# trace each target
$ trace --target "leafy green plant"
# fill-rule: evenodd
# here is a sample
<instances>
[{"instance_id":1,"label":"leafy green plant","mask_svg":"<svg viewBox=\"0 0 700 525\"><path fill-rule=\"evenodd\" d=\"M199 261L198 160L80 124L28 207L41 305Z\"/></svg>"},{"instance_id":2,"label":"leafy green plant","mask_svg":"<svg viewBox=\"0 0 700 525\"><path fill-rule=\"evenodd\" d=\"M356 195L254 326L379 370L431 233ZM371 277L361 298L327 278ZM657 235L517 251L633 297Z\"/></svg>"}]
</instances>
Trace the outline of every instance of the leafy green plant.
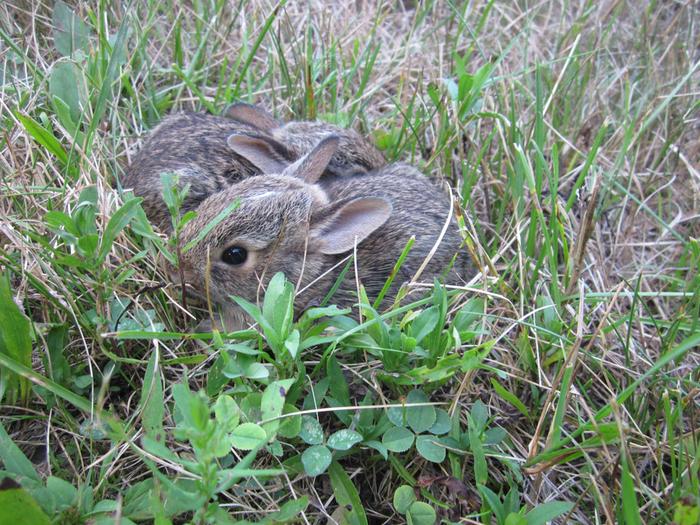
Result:
<instances>
[{"instance_id":1,"label":"leafy green plant","mask_svg":"<svg viewBox=\"0 0 700 525\"><path fill-rule=\"evenodd\" d=\"M0 198L0 417L7 432L0 440L0 520L69 523L282 523L331 521L361 525L377 518L416 522L427 504L444 523L470 522L520 524L559 520L692 525L698 521L697 387L700 302L696 146L698 29L694 2L648 2L641 8L586 9L574 2L505 2L362 2L362 17L351 2L334 4L332 17L315 3L302 9L284 0L267 9L254 1L131 2L128 10L108 2L4 2L0 24L2 115ZM290 321L288 284L275 288L285 299L255 306L269 326L233 333L192 331L191 309L162 271L163 259L177 267L180 230L193 214L180 214L185 189L164 173L164 200L173 218L171 239L154 232L132 195L119 192L120 174L150 129L172 110L215 112L238 99L264 106L280 119L321 119L374 138L389 162L406 160L434 179L452 182L454 214L477 274L464 287L436 288L425 299L391 304L362 294L352 311L333 308L333 297ZM557 500L546 491L528 492L521 466L559 480ZM331 463L310 480L301 456L314 446ZM317 422L316 437L302 433L302 414ZM434 428L445 410L452 414L446 435ZM398 260L392 286L405 277ZM436 401L433 417L420 400ZM340 274L352 275L354 260Z\"/></svg>"},{"instance_id":2,"label":"leafy green plant","mask_svg":"<svg viewBox=\"0 0 700 525\"><path fill-rule=\"evenodd\" d=\"M52 13L54 45L57 51L63 56L62 60L54 64L49 79L49 92L51 104L60 123L73 139L75 145L85 150L91 149L97 123L101 120L106 110L107 101L113 92L115 83L119 75L119 69L126 61L127 25L123 23L118 32L103 48L108 50L108 55L101 53L91 53L91 43L94 39L91 28L82 20L64 2L59 0L55 5ZM54 134L49 130L43 128L45 134Z\"/></svg>"},{"instance_id":3,"label":"leafy green plant","mask_svg":"<svg viewBox=\"0 0 700 525\"><path fill-rule=\"evenodd\" d=\"M174 482L165 477L152 465L153 473L168 493L177 497L177 509L163 509L168 514L176 514L194 510L195 523L232 523L231 519L218 504L218 495L243 479L255 476L258 480L281 475L285 471L278 469L251 469L251 464L261 449L266 448L273 453L277 434L292 438L298 433L301 425L299 416L291 416L283 422L280 418L285 408L285 398L293 380L272 381L262 394L256 393L244 397L240 405L229 395L220 395L212 405L204 392L193 393L183 384L178 384L173 387L177 425L174 434L175 438L185 440L190 443L194 452L194 458L190 460L179 456L167 447L156 437L163 432L157 423L158 413L151 421L153 430L143 441L144 448L152 454L165 460L174 462L195 476L194 480L184 479ZM299 513L307 504L296 510L302 502L296 501L280 510L280 516ZM231 449L237 449L247 454L231 468L225 468L221 465L234 463ZM277 518L270 517L270 524Z\"/></svg>"},{"instance_id":4,"label":"leafy green plant","mask_svg":"<svg viewBox=\"0 0 700 525\"><path fill-rule=\"evenodd\" d=\"M394 491L393 500L393 505L396 512L406 517L406 522L410 525L433 525L437 518L435 510L428 504L417 500L415 493L412 487L405 485L401 485Z\"/></svg>"},{"instance_id":5,"label":"leafy green plant","mask_svg":"<svg viewBox=\"0 0 700 525\"><path fill-rule=\"evenodd\" d=\"M302 463L307 474L311 476L317 476L323 473L330 466L332 459L332 450L346 451L350 450L353 446L363 441L363 436L359 433L353 430L347 429L342 429L335 432L325 439L323 430L317 419L312 416L304 416L302 420L302 427L299 436L310 447L305 450L301 456Z\"/></svg>"},{"instance_id":6,"label":"leafy green plant","mask_svg":"<svg viewBox=\"0 0 700 525\"><path fill-rule=\"evenodd\" d=\"M31 366L32 344L32 338L30 321L20 309L13 299L8 274L0 271L0 326L4 327L0 332L0 353L27 367ZM27 401L29 396L30 384L27 379L4 367L0 367L0 403L4 400L12 404L18 400Z\"/></svg>"},{"instance_id":7,"label":"leafy green plant","mask_svg":"<svg viewBox=\"0 0 700 525\"><path fill-rule=\"evenodd\" d=\"M567 513L573 508L573 503L562 501L551 501L540 504L529 510L525 506L521 506L520 495L516 488L512 488L502 500L490 489L482 485L478 485L478 489L482 497L485 506L494 516L498 525L544 525L555 518Z\"/></svg>"},{"instance_id":8,"label":"leafy green plant","mask_svg":"<svg viewBox=\"0 0 700 525\"><path fill-rule=\"evenodd\" d=\"M491 345L485 344L462 352L461 347L482 333L478 326L482 319L485 305L483 300L476 298L468 300L460 309L449 324L447 323L448 299L446 289L436 281L430 304L427 308L409 311L402 320L387 322L365 299L360 305L365 316L365 322L361 325L349 323L348 336L340 339L344 347L351 349L362 349L382 360L384 372L380 376L383 381L393 385L416 385L446 381L456 373L479 367L482 360L489 352Z\"/></svg>"},{"instance_id":9,"label":"leafy green plant","mask_svg":"<svg viewBox=\"0 0 700 525\"><path fill-rule=\"evenodd\" d=\"M404 407L392 407L387 410L387 415L392 426L385 431L382 437L382 443L388 451L399 453L407 452L414 445L420 456L429 461L440 464L446 457L446 449L440 437L448 433L452 427L452 423L446 411L430 405L427 395L422 390L412 390L406 397Z\"/></svg>"},{"instance_id":10,"label":"leafy green plant","mask_svg":"<svg viewBox=\"0 0 700 525\"><path fill-rule=\"evenodd\" d=\"M8 495L7 490L0 490L1 496L10 498L0 511L0 517L9 517L6 513L19 509L28 516L34 515L32 523L51 523L50 518L60 523L89 521L98 524L106 525L113 522L114 513L120 509L120 503L114 499L103 499L94 502L94 487L88 483L82 484L77 487L57 476L49 476L43 481L30 461L10 438L4 427L0 423L0 458L5 466L5 470L0 470L0 480L13 480L3 482L7 489L14 492ZM132 513L122 513L122 523L134 525ZM17 519L18 514L14 514L12 518Z\"/></svg>"}]
</instances>

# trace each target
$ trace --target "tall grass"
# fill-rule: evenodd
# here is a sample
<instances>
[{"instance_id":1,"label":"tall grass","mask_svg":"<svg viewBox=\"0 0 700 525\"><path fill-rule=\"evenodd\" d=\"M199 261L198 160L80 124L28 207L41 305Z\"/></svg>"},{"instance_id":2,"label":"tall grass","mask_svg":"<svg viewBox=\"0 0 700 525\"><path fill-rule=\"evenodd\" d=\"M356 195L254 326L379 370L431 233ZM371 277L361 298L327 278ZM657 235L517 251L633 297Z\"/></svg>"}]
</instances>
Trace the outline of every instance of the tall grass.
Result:
<instances>
[{"instance_id":1,"label":"tall grass","mask_svg":"<svg viewBox=\"0 0 700 525\"><path fill-rule=\"evenodd\" d=\"M395 2L198 1L41 3L9 0L0 6L0 65L2 129L0 204L0 465L47 514L63 523L102 520L215 523L242 521L319 523L543 523L551 519L589 523L697 523L700 510L698 471L698 347L700 343L700 160L698 9L693 2ZM392 160L406 160L452 184L465 246L478 272L465 286L448 290L421 282L407 304L378 312L364 299L361 318L329 307L295 320L279 317L293 291L280 279L260 307L247 305L261 328L234 334L196 334L196 312L182 308L180 292L164 277L161 263L173 248L147 221L138 200L121 189L120 176L144 136L165 114L186 108L217 113L236 99L262 104L281 118L321 119L367 133Z\"/></svg>"}]
</instances>

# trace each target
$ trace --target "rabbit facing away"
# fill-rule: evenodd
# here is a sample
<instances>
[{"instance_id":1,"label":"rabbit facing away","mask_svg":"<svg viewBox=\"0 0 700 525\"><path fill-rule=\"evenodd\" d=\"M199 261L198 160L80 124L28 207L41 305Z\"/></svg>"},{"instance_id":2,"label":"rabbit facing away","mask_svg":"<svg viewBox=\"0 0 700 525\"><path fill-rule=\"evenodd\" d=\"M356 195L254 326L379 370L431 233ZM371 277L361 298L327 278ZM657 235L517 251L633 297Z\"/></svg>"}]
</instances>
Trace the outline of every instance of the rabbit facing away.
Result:
<instances>
[{"instance_id":1,"label":"rabbit facing away","mask_svg":"<svg viewBox=\"0 0 700 525\"><path fill-rule=\"evenodd\" d=\"M170 216L162 197L161 173L177 174L179 187L190 186L182 206L182 213L194 210L208 197L243 179L264 173L260 167L252 163L228 146L227 140L232 134L243 133L255 136L265 145L269 161L265 168L271 168L273 164L286 165L307 153L323 138L331 135L338 136L339 146L325 171L328 177L343 176L361 173L383 166L386 161L373 144L351 129L344 129L327 123L295 121L282 124L260 107L238 102L229 107L222 116L191 112L179 113L168 116L154 129L125 171L123 186L132 189L136 195L143 198L143 207L150 220L164 232L171 232Z\"/></svg>"},{"instance_id":2,"label":"rabbit facing away","mask_svg":"<svg viewBox=\"0 0 700 525\"><path fill-rule=\"evenodd\" d=\"M229 297L234 294L255 303L273 275L281 270L291 282L298 283L295 312L319 303L333 286L349 255L356 254L357 277L351 269L330 301L344 308L355 303L356 277L365 287L370 298L378 295L410 237L415 235L415 242L385 298L385 304L393 300L401 283L411 279L439 240L452 205L448 196L429 179L408 164L396 164L350 177L331 177L318 184L341 141L336 137L330 136L323 139L306 155L276 171L242 180L209 197L199 206L197 217L186 225L181 238L183 244L192 241L204 227L233 202L238 201L239 205L190 250L182 255L181 270L185 280L197 293L222 307L225 329L245 328L248 319ZM457 255L446 281L454 283L469 269L460 250L461 239L455 219L451 219L421 278L430 281L449 267ZM269 162L269 144L257 137L233 134L228 141L231 148L257 167Z\"/></svg>"}]
</instances>

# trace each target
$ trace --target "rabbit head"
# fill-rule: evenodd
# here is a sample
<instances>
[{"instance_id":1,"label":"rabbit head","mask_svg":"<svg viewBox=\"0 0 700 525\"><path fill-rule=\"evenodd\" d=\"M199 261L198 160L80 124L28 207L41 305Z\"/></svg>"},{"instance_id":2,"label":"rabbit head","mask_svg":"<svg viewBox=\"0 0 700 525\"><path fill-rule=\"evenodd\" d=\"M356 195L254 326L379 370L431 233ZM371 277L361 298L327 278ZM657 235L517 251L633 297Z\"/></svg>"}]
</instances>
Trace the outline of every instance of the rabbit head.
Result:
<instances>
[{"instance_id":1,"label":"rabbit head","mask_svg":"<svg viewBox=\"0 0 700 525\"><path fill-rule=\"evenodd\" d=\"M276 141L274 148L281 152L280 144L289 150L295 158L301 156L310 151L320 141L329 136L337 136L338 146L335 153L326 168L326 173L341 176L347 176L356 173L364 173L386 165L386 160L380 151L368 140L354 130L342 128L322 121L300 121L280 122L261 107L239 102L228 107L224 113L227 117L259 130Z\"/></svg>"},{"instance_id":2,"label":"rabbit head","mask_svg":"<svg viewBox=\"0 0 700 525\"><path fill-rule=\"evenodd\" d=\"M254 303L261 296L265 286L276 272L282 272L293 282L305 285L318 279L340 259L385 222L391 214L391 204L383 198L365 197L332 202L317 182L338 145L337 137L326 137L309 153L295 162L287 165L270 152L268 142L255 136L240 134L229 137L229 144L235 151L263 169L264 175L251 177L209 197L199 206L196 218L188 223L182 233L181 241L183 246L197 238L212 221L219 220L195 246L184 253L181 262L186 282L198 293L223 307L227 329L244 327L246 320L241 311L234 309L230 295L237 295ZM295 304L299 310L309 301L300 296ZM232 203L239 204L222 219L221 214L231 208Z\"/></svg>"}]
</instances>

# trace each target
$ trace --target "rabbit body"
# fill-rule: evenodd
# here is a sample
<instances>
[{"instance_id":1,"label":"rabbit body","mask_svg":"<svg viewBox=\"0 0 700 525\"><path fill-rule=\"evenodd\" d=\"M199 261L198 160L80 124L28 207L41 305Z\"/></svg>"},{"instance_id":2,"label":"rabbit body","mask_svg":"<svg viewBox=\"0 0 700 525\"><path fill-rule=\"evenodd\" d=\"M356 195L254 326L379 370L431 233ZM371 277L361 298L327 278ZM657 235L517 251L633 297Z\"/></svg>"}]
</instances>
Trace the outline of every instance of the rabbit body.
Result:
<instances>
[{"instance_id":1,"label":"rabbit body","mask_svg":"<svg viewBox=\"0 0 700 525\"><path fill-rule=\"evenodd\" d=\"M386 164L383 156L374 146L355 131L320 122L298 122L280 123L260 108L246 104L233 104L223 116L189 112L179 113L168 116L152 132L125 171L123 186L132 189L136 195L143 198L143 206L151 222L167 233L171 230L170 214L163 200L161 174L170 173L177 175L179 188L189 184L189 189L182 205L182 213L194 210L208 197L245 178L262 174L263 170L227 146L227 138L233 134L245 134L266 141L269 148L269 160L281 165L288 164L311 150L323 138L332 135L339 137L339 147L327 166L326 173L330 176L342 176L365 172Z\"/></svg>"},{"instance_id":2,"label":"rabbit body","mask_svg":"<svg viewBox=\"0 0 700 525\"><path fill-rule=\"evenodd\" d=\"M434 181L409 164L395 163L355 177L350 181L335 178L322 186L332 202L336 202L354 198L380 197L391 203L392 213L386 222L366 238L357 248L359 281L364 285L370 298L378 295L411 237L414 241L409 253L400 268L386 297L389 303L393 300L401 284L411 280L438 240L445 224L449 220L445 233L431 259L420 276L419 281L432 283L434 277L439 277L448 270L443 281L452 284L458 283L468 270L463 257L457 257L454 267L450 268L452 259L459 251L462 240L456 220L450 214L452 203L448 194ZM355 296L356 286L354 272L350 272L332 300L346 306L356 301Z\"/></svg>"},{"instance_id":3,"label":"rabbit body","mask_svg":"<svg viewBox=\"0 0 700 525\"><path fill-rule=\"evenodd\" d=\"M274 274L281 271L293 282L299 284L295 305L297 311L320 302L332 287L345 264L343 260L356 252L357 277L351 268L330 302L345 308L355 303L356 276L372 298L378 295L410 237L415 235L415 242L385 298L385 306L394 299L400 285L413 277L438 240L450 214L452 204L449 198L439 187L413 167L405 164L396 164L350 177L321 177L340 140L332 137L322 140L316 148L278 174L249 177L209 197L199 206L198 215L182 232L182 243L188 243L215 217L235 200L241 203L232 213L219 223L193 248L184 254L181 262L186 282L201 294L207 293L214 302L224 306L224 318L228 328L242 328L247 320L240 309L232 306L231 294L254 302L261 297L264 287ZM448 268L457 253L456 263L447 276L447 282L456 283L469 269L460 252L461 239L455 219L451 218L439 245L419 279L430 282ZM246 144L236 144L230 139L233 148L240 151L255 164L261 164Z\"/></svg>"}]
</instances>

